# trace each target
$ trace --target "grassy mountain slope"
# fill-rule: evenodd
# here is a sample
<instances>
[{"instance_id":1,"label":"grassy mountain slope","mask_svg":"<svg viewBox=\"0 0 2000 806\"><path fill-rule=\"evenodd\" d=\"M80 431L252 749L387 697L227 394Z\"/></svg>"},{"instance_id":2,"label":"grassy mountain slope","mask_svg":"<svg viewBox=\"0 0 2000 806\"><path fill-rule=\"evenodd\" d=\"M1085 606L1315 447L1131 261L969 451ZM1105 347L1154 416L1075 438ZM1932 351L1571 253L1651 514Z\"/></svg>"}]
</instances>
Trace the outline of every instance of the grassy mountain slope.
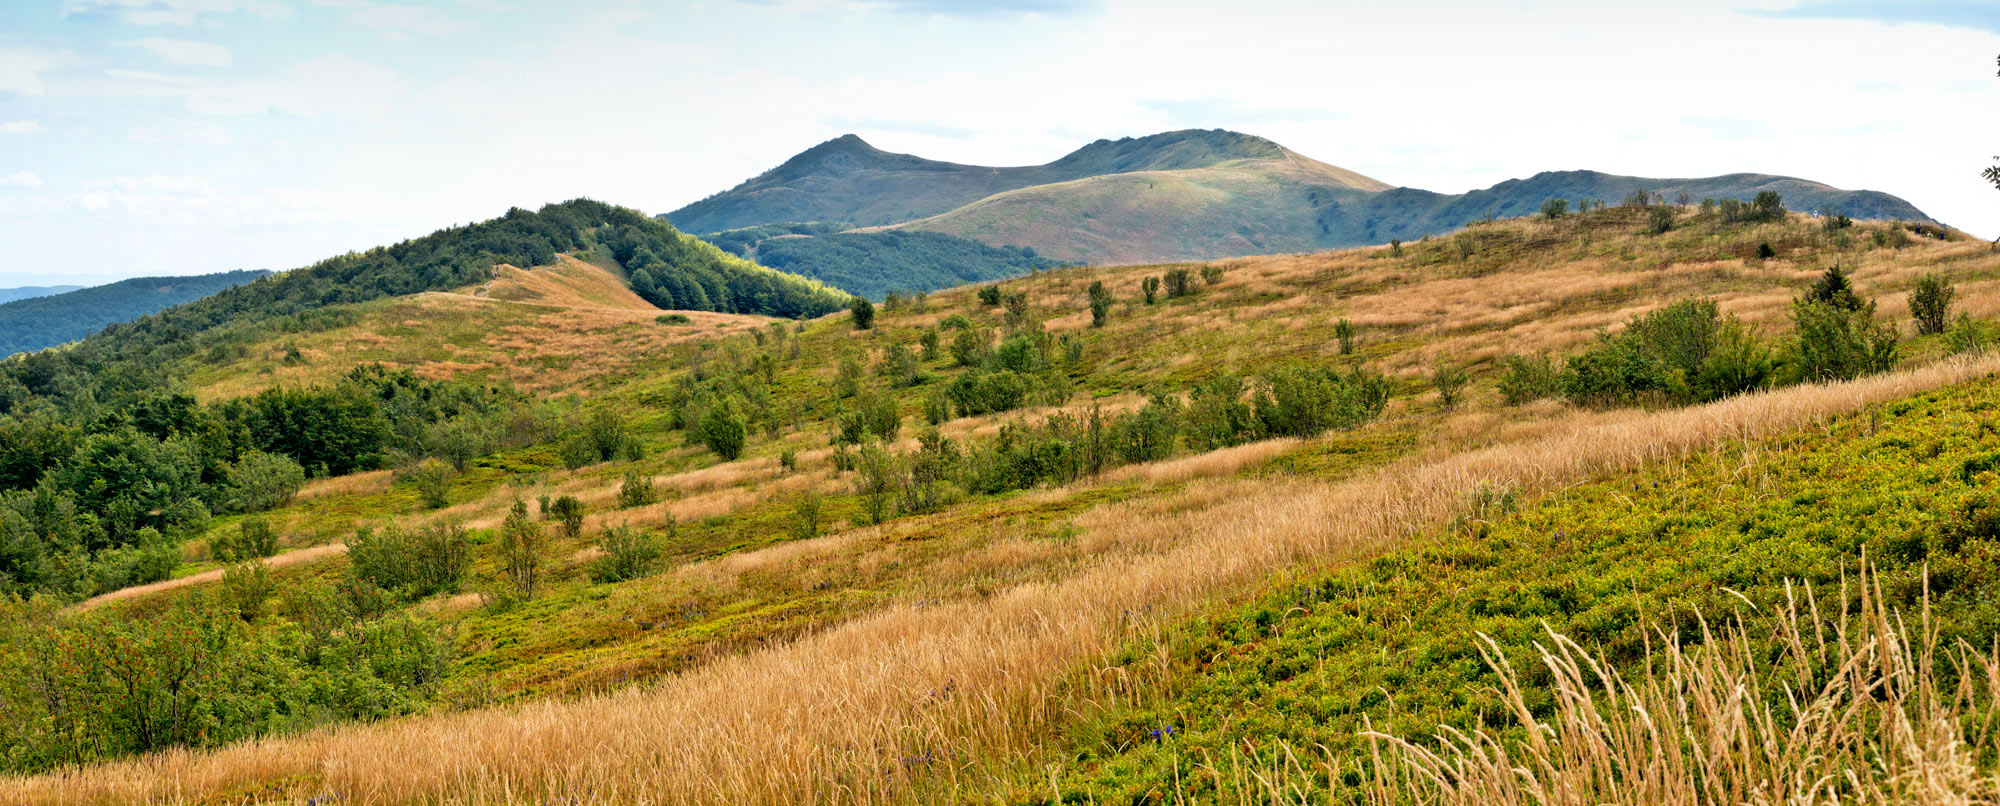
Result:
<instances>
[{"instance_id":1,"label":"grassy mountain slope","mask_svg":"<svg viewBox=\"0 0 2000 806\"><path fill-rule=\"evenodd\" d=\"M135 278L92 288L35 296L0 304L0 357L21 352L29 352L81 339L110 324L123 322L206 297L265 276L269 272L243 270L206 275L177 277Z\"/></svg>"},{"instance_id":2,"label":"grassy mountain slope","mask_svg":"<svg viewBox=\"0 0 2000 806\"><path fill-rule=\"evenodd\" d=\"M862 793L879 800L1041 799L1052 762L1059 790L1110 798L1172 787L1176 758L1147 744L1165 713L1206 746L1340 732L1366 692L1312 689L1291 655L1325 612L1285 615L1268 603L1297 594L1296 574L1372 574L1382 552L1421 552L1459 524L1507 517L1491 503L1546 513L1470 541L1444 563L1475 589L1528 602L1505 581L1542 561L1535 542L1552 526L1606 535L1568 550L1613 551L1652 535L1658 523L1603 504L1629 498L1667 518L1689 494L1772 508L1777 525L1867 508L1869 497L1824 507L1914 450L1925 470L1976 467L1996 444L1974 415L1991 405L1978 389L1826 428L1829 419L1967 380L1989 383L1994 361L1922 369L1945 351L1938 336L1910 340L1899 355L1907 371L1829 387L1793 387L1688 410L1590 410L1555 401L1505 406L1498 388L1505 354L1576 351L1599 331L1685 295L1706 296L1775 340L1793 299L1822 266L1838 258L1885 318L1904 323L1903 294L1923 272L1942 271L1958 285L1961 310L1988 319L2000 312L2000 256L1969 238L1874 246L1882 224L1859 224L1845 240L1804 219L1731 225L1684 210L1671 233L1645 236L1643 211L1612 209L1558 221L1504 221L1405 248L1233 259L1188 296L1145 304L1140 283L1173 267L1069 268L1004 284L1020 311L980 304L973 288L931 294L925 306L883 310L873 331L853 331L844 317L731 330L645 347L643 361L591 381L583 412L618 412L642 450L567 468L558 437L476 458L451 483L445 508L425 508L414 480L382 470L317 481L269 516L290 550L351 540L357 526L462 520L478 542L467 586L397 607L450 626L459 659L425 702L474 708L208 751L92 766L72 776L0 780L0 800L41 803L336 796L355 801L609 799L790 802ZM995 467L1064 466L1060 444L1085 444L1075 420L1058 440L1036 430L1097 409L1117 419L1118 444L1135 446L1148 393L1182 394L1221 375L1263 375L1300 363L1385 372L1391 398L1377 419L1315 436L1275 437L1209 450L1188 431L1163 457L997 491L982 486ZM978 471L933 508L894 503L877 525L867 452L827 444L849 418L886 399L904 424L888 444L899 462L916 462L927 401L986 370L957 367L948 350L918 360L914 386L873 368L955 316L990 338L1011 319L1051 336L1026 409L945 418L939 430ZM526 602L501 594L496 537L513 500L572 495L585 507L579 536L556 538L546 588ZM1656 578L1714 595L1690 570L1766 581L1855 560L1858 543L1828 542L1805 571L1788 551L1736 551L1731 522L1680 525L1717 540L1685 542ZM748 440L741 458L722 462L674 422L699 405L688 390L747 382ZM292 599L345 580L349 563L336 552L280 569L251 629L279 636L294 622ZM1478 603L1409 593L1440 616L1420 640L1476 685L1465 627L1546 609L1487 606L1475 622L1449 616ZM628 582L591 582L588 573L619 528L653 536L663 559ZM217 593L214 582L123 600L72 618L141 619ZM238 393L293 382L265 364L191 359ZM1378 681L1388 697L1450 702L1457 683L1435 675ZM1469 368L1471 385L1455 409L1442 406L1427 379L1445 362ZM1271 651L1279 677L1286 687L1247 684L1229 658ZM543 349L593 362L622 342L581 332ZM430 337L438 354L484 349L474 319ZM461 305L534 307L489 298L516 293L498 282L433 296ZM1655 466L1715 448L1715 473L1659 477ZM1800 461L1800 433L1834 441L1879 466L1831 455ZM1115 301L1103 328L1090 328L1090 284L1102 282ZM200 539L187 545L181 575L219 568ZM353 314L379 327L417 313L391 313L379 299ZM1360 328L1354 356L1334 349L1341 319ZM651 480L655 501L620 501L632 478ZM1657 478L1693 486L1640 496L1628 487ZM1626 642L1652 622L1597 620ZM1383 579L1378 610L1404 600L1403 582ZM477 707L558 693L572 696L521 707ZM238 527L231 516L211 526L210 541ZM858 373L847 395L841 367L849 356ZM1272 646L1256 630L1293 629ZM1238 708L1254 720L1201 717ZM1201 614L1234 620L1212 633ZM1205 640L1236 654L1199 654ZM421 749L429 765L399 763Z\"/></svg>"},{"instance_id":3,"label":"grassy mountain slope","mask_svg":"<svg viewBox=\"0 0 2000 806\"><path fill-rule=\"evenodd\" d=\"M878 150L851 134L823 143L732 189L666 214L665 218L688 232L711 232L792 221L845 221L860 226L887 225L935 215L991 195L1019 188L1112 173L1199 168L1233 160L1277 158L1290 153L1266 139L1220 130L1184 130L1145 137L1097 141L1046 165L1002 168L954 164ZM1388 186L1343 170L1339 179L1357 188L1384 189Z\"/></svg>"},{"instance_id":4,"label":"grassy mountain slope","mask_svg":"<svg viewBox=\"0 0 2000 806\"><path fill-rule=\"evenodd\" d=\"M1856 218L1928 221L1928 216L1899 198L1871 191L1847 191L1803 180L1756 174L1740 174L1703 179L1647 179L1584 171L1547 173L1456 196L1411 189L1360 193L1333 180L1325 166L1302 160L1242 161L1203 169L1120 174L1021 189L992 197L897 228L944 233L991 243L1029 244L1055 258L1096 262L1136 263L1211 259L1225 255L1300 252L1391 240L1415 240L1488 218L1531 216L1550 198L1617 200L1642 189L1672 198L1750 199L1764 190L1778 191L1793 209L1816 211L1834 209Z\"/></svg>"},{"instance_id":5,"label":"grassy mountain slope","mask_svg":"<svg viewBox=\"0 0 2000 806\"><path fill-rule=\"evenodd\" d=\"M0 288L0 303L10 302L15 300L47 296L81 290L85 286L71 285L61 285L59 286L32 286L9 288Z\"/></svg>"},{"instance_id":6,"label":"grassy mountain slope","mask_svg":"<svg viewBox=\"0 0 2000 806\"><path fill-rule=\"evenodd\" d=\"M612 271L565 254L549 266L524 269L505 264L494 267L494 278L476 286L390 298L344 307L315 326L275 331L234 349L208 354L186 365L179 382L200 401L240 398L268 388L332 383L357 367L369 364L412 370L426 378L462 378L504 383L531 393L587 393L633 374L661 371L660 355L667 345L743 333L772 321L765 316L681 311L686 321L662 320L663 312L637 296Z\"/></svg>"},{"instance_id":7,"label":"grassy mountain slope","mask_svg":"<svg viewBox=\"0 0 2000 806\"><path fill-rule=\"evenodd\" d=\"M1314 205L1368 197L1341 184L1327 168L1311 161L1280 159L1238 161L1200 169L1124 173L1027 188L989 197L937 216L901 225L898 229L948 234L989 243L1033 244L1038 251L1061 259L1116 263L1151 263L1240 255L1313 251L1338 238L1322 228Z\"/></svg>"},{"instance_id":8,"label":"grassy mountain slope","mask_svg":"<svg viewBox=\"0 0 2000 806\"><path fill-rule=\"evenodd\" d=\"M995 246L1029 247L1057 260L1099 263L1138 263L1319 250L1439 235L1478 220L1531 215L1548 199L1619 201L1642 189L1672 201L1680 197L1749 200L1761 191L1778 191L1795 211L1831 210L1859 219L1930 221L1928 216L1904 200L1880 192L1844 190L1801 179L1749 173L1692 179L1655 179L1581 171L1549 172L1458 195L1395 187L1300 155L1266 139L1219 130L1190 130L1116 141L1099 141L1048 165L1011 168L964 166L879 151L850 135L816 146L774 170L666 216L691 232L705 232L803 221L848 222L865 230L885 226L959 236ZM916 287L893 272L881 287Z\"/></svg>"}]
</instances>

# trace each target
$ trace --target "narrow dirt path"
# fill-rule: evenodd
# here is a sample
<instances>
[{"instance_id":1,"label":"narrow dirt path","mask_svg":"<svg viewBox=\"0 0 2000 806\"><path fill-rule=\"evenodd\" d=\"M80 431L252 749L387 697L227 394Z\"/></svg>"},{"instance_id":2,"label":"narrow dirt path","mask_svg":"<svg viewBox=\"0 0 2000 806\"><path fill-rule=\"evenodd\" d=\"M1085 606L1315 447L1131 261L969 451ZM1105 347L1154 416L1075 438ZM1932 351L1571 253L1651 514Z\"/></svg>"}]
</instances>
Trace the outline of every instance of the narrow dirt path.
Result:
<instances>
[{"instance_id":1,"label":"narrow dirt path","mask_svg":"<svg viewBox=\"0 0 2000 806\"><path fill-rule=\"evenodd\" d=\"M116 590L84 601L74 606L78 610L87 610L111 602L189 586L219 582L223 577L224 569L217 569L183 577ZM282 568L345 553L348 547L342 542L288 552L264 559L263 563L266 568Z\"/></svg>"}]
</instances>

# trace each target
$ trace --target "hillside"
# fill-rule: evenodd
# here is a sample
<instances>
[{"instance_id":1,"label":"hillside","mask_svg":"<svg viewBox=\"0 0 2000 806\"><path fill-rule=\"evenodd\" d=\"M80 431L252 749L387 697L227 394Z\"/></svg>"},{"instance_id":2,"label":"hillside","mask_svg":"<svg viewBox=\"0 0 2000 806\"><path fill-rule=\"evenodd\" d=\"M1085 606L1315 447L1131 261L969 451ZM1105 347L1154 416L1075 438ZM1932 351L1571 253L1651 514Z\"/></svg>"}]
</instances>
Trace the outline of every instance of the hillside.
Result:
<instances>
[{"instance_id":1,"label":"hillside","mask_svg":"<svg viewBox=\"0 0 2000 806\"><path fill-rule=\"evenodd\" d=\"M447 229L390 246L338 256L304 268L278 273L131 322L112 325L63 353L38 353L0 363L0 415L29 399L63 394L60 380L67 376L98 385L113 365L121 387L99 391L119 398L131 394L130 380L144 377L161 386L171 381L170 370L197 353L220 358L238 353L246 343L278 334L320 331L343 324L342 306L466 287L494 279L495 266L536 267L555 265L563 254L611 268L646 303L667 309L796 317L817 315L839 309L849 297L814 281L753 264L634 211L588 200L574 200L532 212L516 208L501 218Z\"/></svg>"},{"instance_id":2,"label":"hillside","mask_svg":"<svg viewBox=\"0 0 2000 806\"><path fill-rule=\"evenodd\" d=\"M672 319L616 295L614 270L575 254L434 292L329 305L314 328L260 333L235 350L179 358L173 387L124 404L137 428L185 435L151 449L130 435L71 444L42 421L0 416L0 470L70 449L42 493L0 494L0 567L11 584L53 594L0 611L0 802L38 804L268 800L582 802L1287 802L1268 787L1350 802L1399 777L1370 763L1362 726L1432 748L1431 729L1493 727L1502 745L1527 753L1479 651L1486 633L1525 671L1544 621L1639 677L1646 651L1744 613L1756 642L1780 627L1828 631L1878 601L1833 593L1868 553L1890 605L1913 618L1926 562L1942 636L1988 638L1994 469L1992 320L2000 313L2000 254L1961 234L1866 221L1836 230L1797 214L1750 222L1669 206L1495 222L1399 246L1161 266L1069 267L882 307L866 330L842 313L805 321ZM148 482L160 497L91 510L151 519L136 554L191 582L64 609L121 584L60 587L74 520L41 518L103 491L80 472L147 449L187 471ZM133 700L100 663L116 646L174 647L184 634L204 638L144 669L168 676L185 660L258 685L191 684L143 702L203 715L197 730L133 730ZM1859 788L1915 779L1968 787L1999 746L1983 733L1856 769ZM320 402L361 428L379 416L382 440L331 454L339 429L298 441L266 424ZM1909 294L1934 271L1957 291L1946 333L1912 334ZM241 465L311 466L328 454L343 464L250 505ZM229 458L211 495L201 457L240 426L270 459ZM1788 580L1815 585L1821 606L1780 624ZM64 733L35 685L96 716ZM1927 724L1987 724L1993 707L1982 699ZM276 545L237 562L261 523ZM184 515L187 499L218 501L211 518ZM76 548L107 568L128 550Z\"/></svg>"},{"instance_id":3,"label":"hillside","mask_svg":"<svg viewBox=\"0 0 2000 806\"><path fill-rule=\"evenodd\" d=\"M764 265L805 276L869 299L882 300L891 292L910 294L1014 277L1069 264L1040 256L1033 250L1019 247L993 247L979 241L931 232L894 230L879 232L789 233L744 238L741 233L782 229L817 229L809 226L751 228L704 237L715 242L740 244L741 254Z\"/></svg>"},{"instance_id":4,"label":"hillside","mask_svg":"<svg viewBox=\"0 0 2000 806\"><path fill-rule=\"evenodd\" d=\"M59 286L33 286L9 288L0 288L0 304L16 300L60 294L81 289L85 286L69 285Z\"/></svg>"},{"instance_id":5,"label":"hillside","mask_svg":"<svg viewBox=\"0 0 2000 806\"><path fill-rule=\"evenodd\" d=\"M1144 137L1097 141L1052 162L1040 166L992 167L955 164L882 151L851 134L822 143L725 192L663 215L684 231L702 233L784 222L845 221L861 227L893 224L938 214L1003 191L1112 173L1199 168L1236 160L1281 158L1289 152L1264 138L1217 130L1186 130ZM1342 172L1341 177L1355 187L1381 189L1388 187L1356 174Z\"/></svg>"},{"instance_id":6,"label":"hillside","mask_svg":"<svg viewBox=\"0 0 2000 806\"><path fill-rule=\"evenodd\" d=\"M0 356L33 351L81 339L111 324L125 322L239 286L270 273L265 271L241 270L207 275L127 279L107 285L50 294L39 294L0 304Z\"/></svg>"},{"instance_id":7,"label":"hillside","mask_svg":"<svg viewBox=\"0 0 2000 806\"><path fill-rule=\"evenodd\" d=\"M1115 141L1099 141L1045 166L989 168L951 164L881 151L850 135L816 146L764 175L665 216L693 233L806 221L843 222L865 229L888 227L956 236L995 246L1027 247L1050 259L1094 263L1144 263L1319 250L1439 235L1480 220L1531 215L1551 198L1617 203L1642 190L1666 198L1751 200L1760 191L1778 191L1794 210L1816 212L1832 209L1857 219L1931 221L1926 214L1899 198L1874 191L1848 191L1801 179L1749 173L1694 179L1629 177L1589 171L1550 172L1456 195L1393 186L1298 154L1264 138L1218 130L1189 130ZM868 280L876 287L918 288L918 282L888 270ZM811 274L810 262L793 267Z\"/></svg>"}]
</instances>

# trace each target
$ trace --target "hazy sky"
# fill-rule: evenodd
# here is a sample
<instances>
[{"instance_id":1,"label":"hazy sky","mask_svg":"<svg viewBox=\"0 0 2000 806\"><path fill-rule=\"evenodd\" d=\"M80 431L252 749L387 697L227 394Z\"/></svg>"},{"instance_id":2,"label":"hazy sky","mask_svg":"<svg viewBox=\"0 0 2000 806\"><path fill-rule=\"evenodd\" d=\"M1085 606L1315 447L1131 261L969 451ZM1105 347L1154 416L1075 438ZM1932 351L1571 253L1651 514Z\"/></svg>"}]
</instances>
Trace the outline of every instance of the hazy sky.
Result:
<instances>
[{"instance_id":1,"label":"hazy sky","mask_svg":"<svg viewBox=\"0 0 2000 806\"><path fill-rule=\"evenodd\" d=\"M1264 135L1309 156L1394 183L1453 193L1547 170L1584 168L1648 176L1695 176L1754 170L1895 193L1943 220L1989 238L2000 234L2000 194L1977 176L2000 149L2000 2L1684 1L1669 2L1278 2L850 0L546 3L523 0L2 0L0 29L0 286L298 265L503 212L584 195L660 213L729 187L820 141L853 131L883 149L981 165L1044 163L1092 140L1214 126Z\"/></svg>"}]
</instances>

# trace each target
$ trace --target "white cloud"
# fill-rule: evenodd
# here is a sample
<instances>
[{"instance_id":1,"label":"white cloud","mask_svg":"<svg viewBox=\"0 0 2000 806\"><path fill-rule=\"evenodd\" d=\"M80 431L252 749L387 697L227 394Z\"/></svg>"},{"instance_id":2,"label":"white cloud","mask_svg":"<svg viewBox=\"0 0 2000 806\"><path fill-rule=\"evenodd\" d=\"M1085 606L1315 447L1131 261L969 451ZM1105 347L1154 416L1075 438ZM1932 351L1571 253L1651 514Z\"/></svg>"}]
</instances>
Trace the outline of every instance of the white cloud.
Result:
<instances>
[{"instance_id":1,"label":"white cloud","mask_svg":"<svg viewBox=\"0 0 2000 806\"><path fill-rule=\"evenodd\" d=\"M45 94L46 88L39 74L54 66L55 60L51 54L38 49L0 48L0 93L13 93L36 96Z\"/></svg>"},{"instance_id":2,"label":"white cloud","mask_svg":"<svg viewBox=\"0 0 2000 806\"><path fill-rule=\"evenodd\" d=\"M291 10L290 5L282 0L65 0L61 13L64 17L75 15L84 16L101 14L114 16L127 23L151 26L158 25L193 26L205 15L222 15L236 13L249 13L269 20L288 16Z\"/></svg>"},{"instance_id":3,"label":"white cloud","mask_svg":"<svg viewBox=\"0 0 2000 806\"><path fill-rule=\"evenodd\" d=\"M24 188L32 190L44 188L45 183L37 174L27 171L20 171L0 177L0 187Z\"/></svg>"},{"instance_id":4,"label":"white cloud","mask_svg":"<svg viewBox=\"0 0 2000 806\"><path fill-rule=\"evenodd\" d=\"M194 80L186 77L166 75L154 72L119 68L109 68L102 71L104 75L114 78L143 83L170 85L176 84L183 85L193 84Z\"/></svg>"},{"instance_id":5,"label":"white cloud","mask_svg":"<svg viewBox=\"0 0 2000 806\"><path fill-rule=\"evenodd\" d=\"M226 146L235 145L237 141L228 131L217 125L182 122L174 125L140 125L133 127L129 133L130 139L141 144L179 144L199 146Z\"/></svg>"},{"instance_id":6,"label":"white cloud","mask_svg":"<svg viewBox=\"0 0 2000 806\"><path fill-rule=\"evenodd\" d=\"M24 121L15 121L0 123L0 134L35 134L44 133L48 131L37 121L28 120Z\"/></svg>"},{"instance_id":7,"label":"white cloud","mask_svg":"<svg viewBox=\"0 0 2000 806\"><path fill-rule=\"evenodd\" d=\"M381 32L389 36L401 34L440 35L460 32L466 29L466 22L429 7L380 3L369 0L316 0L315 4L324 7L348 9L347 18L355 24Z\"/></svg>"},{"instance_id":8,"label":"white cloud","mask_svg":"<svg viewBox=\"0 0 2000 806\"><path fill-rule=\"evenodd\" d=\"M163 61L172 65L225 67L232 65L232 54L228 48L213 43L165 38L149 37L123 43L146 51Z\"/></svg>"},{"instance_id":9,"label":"white cloud","mask_svg":"<svg viewBox=\"0 0 2000 806\"><path fill-rule=\"evenodd\" d=\"M395 101L409 86L393 70L353 59L341 54L333 54L304 63L267 78L212 89L204 88L189 93L186 103L190 111L206 115L254 115L275 112L304 117L340 116L352 118L382 118L398 108Z\"/></svg>"}]
</instances>

